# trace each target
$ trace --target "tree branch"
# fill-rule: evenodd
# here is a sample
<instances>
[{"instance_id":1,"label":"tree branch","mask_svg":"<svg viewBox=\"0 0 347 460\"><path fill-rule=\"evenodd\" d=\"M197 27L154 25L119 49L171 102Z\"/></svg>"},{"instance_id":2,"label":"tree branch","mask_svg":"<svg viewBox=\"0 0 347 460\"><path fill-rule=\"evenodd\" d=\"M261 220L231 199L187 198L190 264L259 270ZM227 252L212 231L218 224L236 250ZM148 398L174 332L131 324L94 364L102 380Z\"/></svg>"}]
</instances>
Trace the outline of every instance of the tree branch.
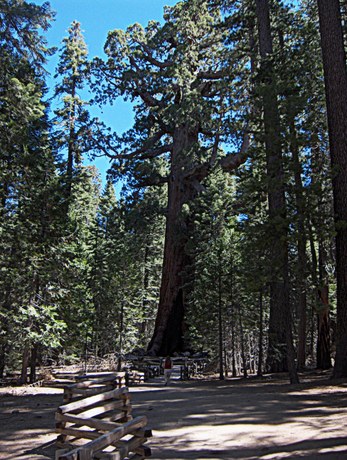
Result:
<instances>
[{"instance_id":1,"label":"tree branch","mask_svg":"<svg viewBox=\"0 0 347 460\"><path fill-rule=\"evenodd\" d=\"M135 186L136 188L140 188L150 186L160 186L168 182L168 177L166 176L161 176L159 175L155 177L150 177L142 181L137 183Z\"/></svg>"},{"instance_id":2,"label":"tree branch","mask_svg":"<svg viewBox=\"0 0 347 460\"><path fill-rule=\"evenodd\" d=\"M208 80L219 80L229 75L229 73L226 68L225 70L222 70L214 72L199 72L197 75L198 78L200 78Z\"/></svg>"},{"instance_id":3,"label":"tree branch","mask_svg":"<svg viewBox=\"0 0 347 460\"><path fill-rule=\"evenodd\" d=\"M170 67L174 64L173 61L162 62L153 57L150 51L150 50L146 44L142 42L136 41L142 48L144 52L144 56L147 61L161 69L164 69Z\"/></svg>"},{"instance_id":4,"label":"tree branch","mask_svg":"<svg viewBox=\"0 0 347 460\"><path fill-rule=\"evenodd\" d=\"M212 168L216 162L220 138L220 134L219 131L216 135L214 143L212 149L212 154L210 160L206 162L196 166L188 171L186 173L184 177L187 178L200 182L208 176Z\"/></svg>"},{"instance_id":5,"label":"tree branch","mask_svg":"<svg viewBox=\"0 0 347 460\"><path fill-rule=\"evenodd\" d=\"M135 95L138 95L148 106L153 107L163 107L163 104L149 93L148 91L143 90L139 81L139 79L134 76L133 78L134 84L135 82L136 88ZM128 57L132 66L133 65L139 74L143 71L139 68L133 56Z\"/></svg>"},{"instance_id":6,"label":"tree branch","mask_svg":"<svg viewBox=\"0 0 347 460\"><path fill-rule=\"evenodd\" d=\"M240 151L236 155L229 154L220 161L221 168L225 171L232 171L236 169L241 165L245 163L249 156L248 150L250 145L250 139L249 134L247 131L244 135Z\"/></svg>"}]
</instances>

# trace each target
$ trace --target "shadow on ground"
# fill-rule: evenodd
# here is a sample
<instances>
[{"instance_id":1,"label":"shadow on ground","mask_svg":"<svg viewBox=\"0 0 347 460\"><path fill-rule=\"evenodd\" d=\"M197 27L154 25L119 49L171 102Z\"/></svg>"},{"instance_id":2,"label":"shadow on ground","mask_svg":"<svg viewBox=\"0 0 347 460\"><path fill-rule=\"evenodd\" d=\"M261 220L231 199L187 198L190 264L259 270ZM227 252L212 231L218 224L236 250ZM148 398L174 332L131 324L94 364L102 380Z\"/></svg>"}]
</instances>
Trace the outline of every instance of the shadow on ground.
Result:
<instances>
[{"instance_id":1,"label":"shadow on ground","mask_svg":"<svg viewBox=\"0 0 347 460\"><path fill-rule=\"evenodd\" d=\"M153 459L215 459L268 460L272 459L339 460L347 457L347 382L341 382L334 384L330 381L313 380L293 386L282 380L271 381L259 380L195 381L183 382L175 380L165 387L161 378L141 386L131 388L134 410L133 415L147 415L154 436L149 441ZM59 394L13 395L0 396L0 458L5 459L37 460L54 458L54 414L62 399L61 391Z\"/></svg>"},{"instance_id":2,"label":"shadow on ground","mask_svg":"<svg viewBox=\"0 0 347 460\"><path fill-rule=\"evenodd\" d=\"M293 386L281 381L275 383L256 380L234 380L222 382L174 382L168 387L158 387L158 384L153 384L145 389L137 389L133 399L135 410L147 414L155 436L150 442L153 452L153 458L162 459L241 459L248 460L265 459L318 459L341 460L347 453L347 440L345 427L347 423L347 385L342 382L334 385L329 381L313 381Z\"/></svg>"}]
</instances>

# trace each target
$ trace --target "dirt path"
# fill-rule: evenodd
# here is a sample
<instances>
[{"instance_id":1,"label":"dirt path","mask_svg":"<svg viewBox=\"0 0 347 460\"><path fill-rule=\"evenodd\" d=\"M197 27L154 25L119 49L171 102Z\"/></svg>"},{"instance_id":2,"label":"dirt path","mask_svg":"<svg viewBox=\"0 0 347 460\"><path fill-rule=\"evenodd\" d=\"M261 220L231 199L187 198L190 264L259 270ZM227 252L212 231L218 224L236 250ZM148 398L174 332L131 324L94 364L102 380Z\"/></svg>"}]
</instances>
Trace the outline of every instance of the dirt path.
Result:
<instances>
[{"instance_id":1,"label":"dirt path","mask_svg":"<svg viewBox=\"0 0 347 460\"><path fill-rule=\"evenodd\" d=\"M341 460L347 457L347 383L333 385L328 381L313 381L292 387L282 381L238 381L186 382L174 381L165 388L161 379L143 386L131 388L135 415L147 415L154 436L149 441L153 459L215 459L268 460L272 459ZM33 389L37 394L29 395L24 392L17 395L5 394L5 389L0 389L0 459L29 459L33 460L54 458L54 411L61 402L61 390L51 390L50 394L44 393L48 389Z\"/></svg>"}]
</instances>

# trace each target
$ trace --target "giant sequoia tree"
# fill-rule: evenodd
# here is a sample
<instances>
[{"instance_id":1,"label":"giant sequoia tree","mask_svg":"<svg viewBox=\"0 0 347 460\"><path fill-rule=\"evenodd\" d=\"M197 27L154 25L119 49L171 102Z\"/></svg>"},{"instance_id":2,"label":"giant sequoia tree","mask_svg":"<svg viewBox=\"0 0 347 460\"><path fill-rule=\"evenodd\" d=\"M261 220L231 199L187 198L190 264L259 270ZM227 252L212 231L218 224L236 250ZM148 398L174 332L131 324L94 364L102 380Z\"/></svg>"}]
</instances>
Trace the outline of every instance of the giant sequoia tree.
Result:
<instances>
[{"instance_id":1,"label":"giant sequoia tree","mask_svg":"<svg viewBox=\"0 0 347 460\"><path fill-rule=\"evenodd\" d=\"M180 2L175 7L166 9L164 26L152 21L144 30L138 23L124 31L116 30L109 33L105 48L109 60L105 63L97 60L94 65L99 84L102 79L100 98L112 100L118 96L123 96L136 102L134 127L121 138L100 136L96 142L98 147L114 158L113 171L131 171L132 177L139 178L138 185L167 184L167 205L164 256L159 305L154 334L149 346L149 352L155 354L166 354L183 348L183 323L185 310L184 275L185 268L190 262L185 247L189 234L189 224L190 204L201 189L203 181L217 162L217 153L227 115L233 110L237 113L237 107L230 104L234 78L224 41L225 37L222 29L214 26L219 24L220 18L218 10L209 13L205 0L195 0L188 2ZM234 169L242 160L242 155L229 155L224 162L225 169ZM165 175L157 174L161 157L165 162Z\"/></svg>"}]
</instances>

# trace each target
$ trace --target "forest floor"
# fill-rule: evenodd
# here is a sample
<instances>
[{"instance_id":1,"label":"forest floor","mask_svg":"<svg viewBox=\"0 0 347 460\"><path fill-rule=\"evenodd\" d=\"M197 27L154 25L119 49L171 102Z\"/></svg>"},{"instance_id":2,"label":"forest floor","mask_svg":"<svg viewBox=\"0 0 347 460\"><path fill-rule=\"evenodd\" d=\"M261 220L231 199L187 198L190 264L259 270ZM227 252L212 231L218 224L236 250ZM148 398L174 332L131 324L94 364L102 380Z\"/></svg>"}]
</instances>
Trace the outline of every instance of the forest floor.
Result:
<instances>
[{"instance_id":1,"label":"forest floor","mask_svg":"<svg viewBox=\"0 0 347 460\"><path fill-rule=\"evenodd\" d=\"M289 385L285 378L254 378L246 379L181 381L174 377L168 386L164 386L162 376L143 385L130 388L134 408L133 415L147 415L154 436L148 440L153 459L215 459L269 460L274 459L339 460L347 458L347 380L332 383L326 376L318 375L305 376L299 385ZM0 459L29 459L33 460L54 459L54 412L62 402L62 390L50 387L2 387L0 391Z\"/></svg>"}]
</instances>

